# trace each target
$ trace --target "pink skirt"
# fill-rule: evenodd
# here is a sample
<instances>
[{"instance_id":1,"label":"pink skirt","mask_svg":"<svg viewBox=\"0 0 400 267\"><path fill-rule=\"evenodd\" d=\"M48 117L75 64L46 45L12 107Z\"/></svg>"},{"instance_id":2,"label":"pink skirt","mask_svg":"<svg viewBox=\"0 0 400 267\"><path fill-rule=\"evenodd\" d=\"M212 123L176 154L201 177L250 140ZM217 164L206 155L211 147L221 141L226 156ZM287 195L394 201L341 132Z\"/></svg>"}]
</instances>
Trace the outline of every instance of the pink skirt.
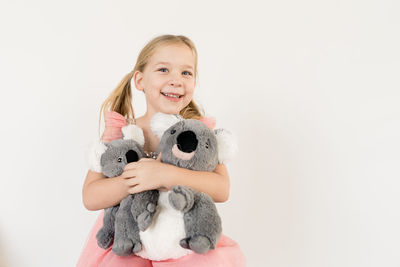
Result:
<instances>
[{"instance_id":1,"label":"pink skirt","mask_svg":"<svg viewBox=\"0 0 400 267\"><path fill-rule=\"evenodd\" d=\"M123 257L114 254L111 247L105 250L99 247L97 244L96 234L103 224L104 210L98 217L90 233L80 257L77 264L77 267L127 267L160 267L171 266L182 267L186 266L197 267L207 266L220 267L242 267L246 266L244 254L237 243L225 235L222 235L217 244L216 248L203 255L194 253L177 259L166 260L162 261L153 261L134 255Z\"/></svg>"}]
</instances>

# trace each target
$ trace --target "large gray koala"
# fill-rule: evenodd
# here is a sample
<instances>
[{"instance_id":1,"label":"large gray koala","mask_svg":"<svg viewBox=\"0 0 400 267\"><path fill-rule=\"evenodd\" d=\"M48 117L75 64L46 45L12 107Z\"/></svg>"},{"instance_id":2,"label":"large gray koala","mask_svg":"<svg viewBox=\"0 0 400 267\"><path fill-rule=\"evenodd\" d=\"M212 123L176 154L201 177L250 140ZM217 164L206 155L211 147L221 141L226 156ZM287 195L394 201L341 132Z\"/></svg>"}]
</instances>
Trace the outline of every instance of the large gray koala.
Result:
<instances>
[{"instance_id":1,"label":"large gray koala","mask_svg":"<svg viewBox=\"0 0 400 267\"><path fill-rule=\"evenodd\" d=\"M179 185L173 187L172 190L164 192L160 191L156 215L152 218L153 222L147 230L140 232L140 239L144 248L136 255L154 260L161 260L180 257L194 252L203 254L215 248L222 231L221 221L214 203L210 196L187 187ZM151 120L151 128L160 140L158 151L161 155L161 162L184 168L200 171L213 171L218 163L222 163L233 155L236 149L236 143L233 137L227 130L222 129L210 130L203 122L193 119L184 119L180 116L156 113Z\"/></svg>"},{"instance_id":2,"label":"large gray koala","mask_svg":"<svg viewBox=\"0 0 400 267\"><path fill-rule=\"evenodd\" d=\"M105 209L103 222L103 226L98 232L96 236L99 246L105 249L111 246L115 254L123 256L138 252L142 249L139 232L145 230L150 226L155 210L159 195L158 190L150 190L128 196L122 200L120 204ZM122 174L126 165L131 162L135 162L146 156L142 148L144 144L144 138L142 130L135 125L130 125L122 128L123 139L114 140L109 143L104 143L100 141L95 145L90 162L92 170L103 173L108 178L116 177Z\"/></svg>"}]
</instances>

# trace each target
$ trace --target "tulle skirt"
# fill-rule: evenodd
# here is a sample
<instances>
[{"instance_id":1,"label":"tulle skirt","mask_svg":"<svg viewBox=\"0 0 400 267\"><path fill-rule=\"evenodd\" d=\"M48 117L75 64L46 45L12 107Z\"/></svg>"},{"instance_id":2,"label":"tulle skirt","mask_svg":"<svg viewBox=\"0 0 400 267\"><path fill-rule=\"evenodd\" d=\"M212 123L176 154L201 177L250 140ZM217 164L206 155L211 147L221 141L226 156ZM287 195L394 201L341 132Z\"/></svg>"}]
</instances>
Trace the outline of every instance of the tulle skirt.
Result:
<instances>
[{"instance_id":1,"label":"tulle skirt","mask_svg":"<svg viewBox=\"0 0 400 267\"><path fill-rule=\"evenodd\" d=\"M104 210L99 215L89 235L85 245L78 261L77 267L122 267L126 266L135 267L161 267L165 266L188 267L186 266L195 267L211 266L216 267L222 266L227 267L242 267L246 266L244 255L239 246L235 241L224 235L222 235L217 244L216 248L203 255L194 253L177 259L158 261L147 260L135 255L123 257L114 254L111 247L105 250L99 247L97 244L96 234L103 224Z\"/></svg>"}]
</instances>

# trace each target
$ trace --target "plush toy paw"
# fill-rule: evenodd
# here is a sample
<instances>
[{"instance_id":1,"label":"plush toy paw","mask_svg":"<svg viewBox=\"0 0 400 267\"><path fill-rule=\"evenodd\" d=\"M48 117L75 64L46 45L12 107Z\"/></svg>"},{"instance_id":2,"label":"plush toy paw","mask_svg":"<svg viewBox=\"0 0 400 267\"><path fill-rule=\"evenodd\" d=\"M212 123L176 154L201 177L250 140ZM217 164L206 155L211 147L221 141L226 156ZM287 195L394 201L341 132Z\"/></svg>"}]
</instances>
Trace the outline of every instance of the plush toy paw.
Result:
<instances>
[{"instance_id":1,"label":"plush toy paw","mask_svg":"<svg viewBox=\"0 0 400 267\"><path fill-rule=\"evenodd\" d=\"M141 242L140 241L132 240L128 238L119 238L119 239L115 241L113 246L112 250L116 255L121 256L127 256L133 254L131 253L136 253L140 251L142 248Z\"/></svg>"},{"instance_id":2,"label":"plush toy paw","mask_svg":"<svg viewBox=\"0 0 400 267\"><path fill-rule=\"evenodd\" d=\"M138 226L140 231L144 231L151 225L154 213L155 213L156 208L155 204L151 203L150 202L147 206L147 210L140 214L137 219Z\"/></svg>"},{"instance_id":3,"label":"plush toy paw","mask_svg":"<svg viewBox=\"0 0 400 267\"><path fill-rule=\"evenodd\" d=\"M195 252L200 254L204 254L208 252L209 251L211 247L211 243L209 239L207 237L200 235L198 235L191 238L190 237L188 238L183 239L180 241L180 245L184 248L193 250Z\"/></svg>"},{"instance_id":4,"label":"plush toy paw","mask_svg":"<svg viewBox=\"0 0 400 267\"><path fill-rule=\"evenodd\" d=\"M172 188L172 192L169 195L169 201L170 203L174 208L183 212L185 212L189 211L192 207L194 203L194 195L192 191L184 186L179 185Z\"/></svg>"},{"instance_id":5,"label":"plush toy paw","mask_svg":"<svg viewBox=\"0 0 400 267\"><path fill-rule=\"evenodd\" d=\"M109 248L112 244L114 236L114 233L110 231L107 231L103 228L101 228L98 232L96 236L98 245L102 248L105 249Z\"/></svg>"}]
</instances>

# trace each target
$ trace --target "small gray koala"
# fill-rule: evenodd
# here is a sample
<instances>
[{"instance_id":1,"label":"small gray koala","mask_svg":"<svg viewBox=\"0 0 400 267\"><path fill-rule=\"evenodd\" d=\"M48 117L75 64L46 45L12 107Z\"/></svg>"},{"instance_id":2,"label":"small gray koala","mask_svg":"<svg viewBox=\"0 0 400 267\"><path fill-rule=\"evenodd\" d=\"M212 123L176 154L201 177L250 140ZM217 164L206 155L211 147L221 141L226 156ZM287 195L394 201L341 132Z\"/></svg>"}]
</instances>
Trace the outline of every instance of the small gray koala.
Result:
<instances>
[{"instance_id":1,"label":"small gray koala","mask_svg":"<svg viewBox=\"0 0 400 267\"><path fill-rule=\"evenodd\" d=\"M124 256L139 252L142 248L139 232L145 230L150 226L156 207L159 194L158 190L150 190L139 193L130 195L123 199L120 204L105 209L103 222L103 226L98 232L96 236L98 244L101 248L105 249L113 245L112 250L117 255ZM116 177L122 174L126 165L131 162L135 162L146 156L142 148L144 142L144 138L142 130L135 125L128 125L122 129L123 139L114 140L107 144L100 142L96 145L92 159L92 170L101 172L108 178Z\"/></svg>"}]
</instances>

